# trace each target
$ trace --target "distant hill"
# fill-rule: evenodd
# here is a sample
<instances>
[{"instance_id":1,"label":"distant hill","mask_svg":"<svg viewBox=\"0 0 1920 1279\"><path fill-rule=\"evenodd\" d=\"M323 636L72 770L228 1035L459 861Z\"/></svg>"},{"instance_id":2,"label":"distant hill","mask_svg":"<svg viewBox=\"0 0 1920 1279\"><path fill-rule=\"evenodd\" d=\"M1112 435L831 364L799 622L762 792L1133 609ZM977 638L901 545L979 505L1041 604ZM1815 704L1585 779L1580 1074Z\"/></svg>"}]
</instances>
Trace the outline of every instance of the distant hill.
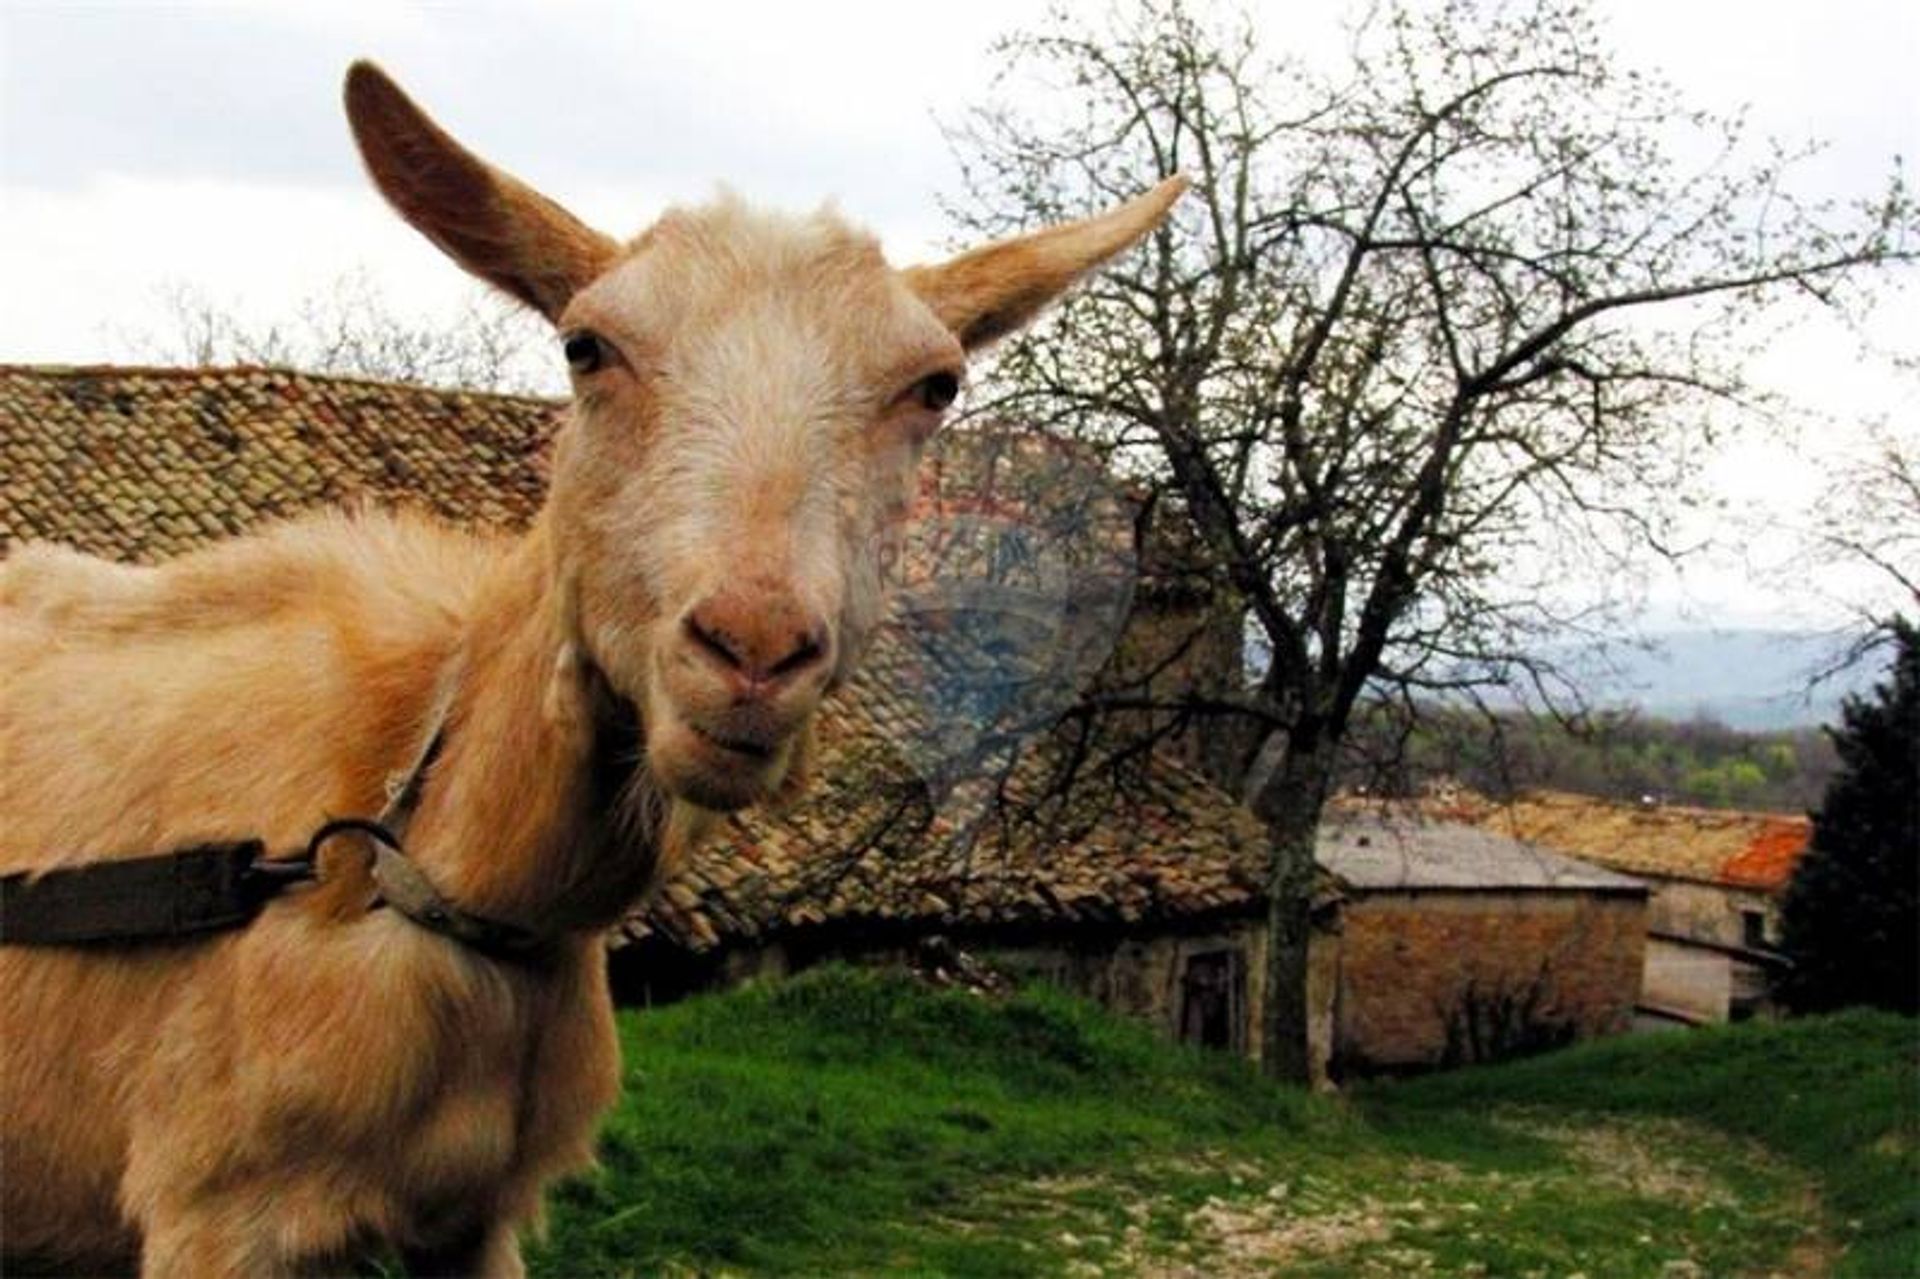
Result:
<instances>
[{"instance_id":1,"label":"distant hill","mask_svg":"<svg viewBox=\"0 0 1920 1279\"><path fill-rule=\"evenodd\" d=\"M1652 648L1612 647L1602 660L1570 645L1545 653L1570 672L1590 701L1598 707L1631 708L1646 716L1682 721L1705 717L1747 732L1781 731L1836 722L1843 697L1867 693L1884 672L1880 663L1860 664L1813 684L1815 677L1834 665L1846 642L1827 632L1732 628L1657 632L1646 636ZM1267 659L1265 643L1259 635L1250 636L1245 656L1250 677L1264 671Z\"/></svg>"},{"instance_id":2,"label":"distant hill","mask_svg":"<svg viewBox=\"0 0 1920 1279\"><path fill-rule=\"evenodd\" d=\"M1810 686L1813 677L1833 663L1841 643L1828 633L1730 628L1712 631L1676 631L1654 635L1652 651L1620 649L1609 654L1605 666L1583 661L1578 667L1589 695L1597 704L1635 707L1643 714L1677 720L1707 717L1746 731L1778 730L1834 722L1843 696L1867 692L1881 673L1877 665L1860 665Z\"/></svg>"}]
</instances>

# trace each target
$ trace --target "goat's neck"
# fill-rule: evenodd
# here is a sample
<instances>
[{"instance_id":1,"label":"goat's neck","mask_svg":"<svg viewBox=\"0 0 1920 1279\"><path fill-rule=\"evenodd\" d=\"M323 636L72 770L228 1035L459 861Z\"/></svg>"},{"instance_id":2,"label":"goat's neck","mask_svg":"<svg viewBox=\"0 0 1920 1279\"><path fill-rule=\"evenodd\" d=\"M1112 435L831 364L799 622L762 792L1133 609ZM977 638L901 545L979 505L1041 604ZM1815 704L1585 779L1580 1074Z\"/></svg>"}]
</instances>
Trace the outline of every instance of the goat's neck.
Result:
<instances>
[{"instance_id":1,"label":"goat's neck","mask_svg":"<svg viewBox=\"0 0 1920 1279\"><path fill-rule=\"evenodd\" d=\"M592 930L615 922L692 836L692 813L655 795L646 774L638 712L609 687L578 649L567 589L557 574L544 521L508 552L479 594L462 638L441 754L432 769L408 837L409 849L444 893L461 908L548 933Z\"/></svg>"}]
</instances>

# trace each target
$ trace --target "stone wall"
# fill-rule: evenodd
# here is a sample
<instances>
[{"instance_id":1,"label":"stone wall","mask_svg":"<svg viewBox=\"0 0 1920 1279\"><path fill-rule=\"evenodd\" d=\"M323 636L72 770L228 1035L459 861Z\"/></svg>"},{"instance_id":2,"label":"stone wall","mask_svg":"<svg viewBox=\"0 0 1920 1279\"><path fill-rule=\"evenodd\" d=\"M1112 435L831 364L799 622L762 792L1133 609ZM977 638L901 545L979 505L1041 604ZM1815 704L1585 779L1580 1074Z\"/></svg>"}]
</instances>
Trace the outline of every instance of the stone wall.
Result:
<instances>
[{"instance_id":1,"label":"stone wall","mask_svg":"<svg viewBox=\"0 0 1920 1279\"><path fill-rule=\"evenodd\" d=\"M1690 1022L1720 1022L1728 1019L1733 996L1733 959L1724 952L1658 937L1648 938L1642 996L1644 1004L1656 1012Z\"/></svg>"},{"instance_id":2,"label":"stone wall","mask_svg":"<svg viewBox=\"0 0 1920 1279\"><path fill-rule=\"evenodd\" d=\"M1185 696L1219 697L1244 689L1245 616L1228 595L1216 596L1191 579L1177 584L1149 577L1142 581L1102 681L1106 686L1173 707ZM1230 793L1239 793L1245 763L1252 755L1261 733L1257 721L1237 715L1199 715L1182 722L1176 711L1113 712L1107 728L1121 739L1153 736L1156 752L1194 769Z\"/></svg>"},{"instance_id":3,"label":"stone wall","mask_svg":"<svg viewBox=\"0 0 1920 1279\"><path fill-rule=\"evenodd\" d=\"M1754 889L1648 876L1652 896L1649 903L1648 927L1651 931L1729 947L1749 945L1745 915L1756 912L1764 921L1764 942L1770 944L1778 938L1778 902L1774 896Z\"/></svg>"},{"instance_id":4,"label":"stone wall","mask_svg":"<svg viewBox=\"0 0 1920 1279\"><path fill-rule=\"evenodd\" d=\"M1645 944L1646 901L1639 896L1554 892L1424 891L1357 895L1343 906L1338 934L1323 938L1317 968L1333 967L1330 1072L1334 1075L1417 1070L1506 1055L1628 1029L1639 992Z\"/></svg>"},{"instance_id":5,"label":"stone wall","mask_svg":"<svg viewBox=\"0 0 1920 1279\"><path fill-rule=\"evenodd\" d=\"M1090 934L1062 930L1058 937L1014 939L983 934L955 933L952 939L969 954L1021 979L1047 981L1120 1013L1146 1020L1171 1040L1188 1040L1257 1058L1261 1031L1260 1006L1266 956L1264 921L1230 917L1210 923L1129 935L1106 931ZM615 961L616 993L623 1003L640 1005L668 1001L696 989L732 987L759 979L776 978L824 961L908 967L918 963L918 946L900 940L863 944L855 938L811 938L803 947L781 942L733 947L709 958L685 980L645 982L643 974L659 965Z\"/></svg>"},{"instance_id":6,"label":"stone wall","mask_svg":"<svg viewBox=\"0 0 1920 1279\"><path fill-rule=\"evenodd\" d=\"M1171 1040L1185 1039L1257 1058L1261 1024L1259 1013L1265 958L1265 928L1258 920L1227 921L1206 929L1053 945L968 944L975 953L1012 973L1049 981L1117 1012L1147 1020Z\"/></svg>"},{"instance_id":7,"label":"stone wall","mask_svg":"<svg viewBox=\"0 0 1920 1279\"><path fill-rule=\"evenodd\" d=\"M1649 938L1642 999L1650 1008L1694 1022L1719 1022L1775 1012L1771 997L1772 973L1757 953L1776 944L1779 936L1779 904L1777 896L1751 888L1649 877L1652 892L1648 914Z\"/></svg>"}]
</instances>

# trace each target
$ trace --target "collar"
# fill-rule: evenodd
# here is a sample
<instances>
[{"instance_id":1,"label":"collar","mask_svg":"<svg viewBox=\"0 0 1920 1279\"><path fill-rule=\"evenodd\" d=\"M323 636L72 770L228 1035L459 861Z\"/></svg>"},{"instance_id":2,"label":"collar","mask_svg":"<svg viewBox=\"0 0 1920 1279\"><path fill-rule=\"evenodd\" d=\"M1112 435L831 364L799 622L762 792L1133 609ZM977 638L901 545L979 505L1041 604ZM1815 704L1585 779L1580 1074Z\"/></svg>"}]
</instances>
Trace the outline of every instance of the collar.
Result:
<instances>
[{"instance_id":1,"label":"collar","mask_svg":"<svg viewBox=\"0 0 1920 1279\"><path fill-rule=\"evenodd\" d=\"M380 822L353 818L331 820L315 832L308 845L307 860L311 863L326 840L345 834L357 834L365 840L371 852L370 875L377 892L372 909L389 906L414 923L496 959L522 959L541 949L550 939L518 925L461 909L440 892L417 864L407 857L395 832Z\"/></svg>"},{"instance_id":2,"label":"collar","mask_svg":"<svg viewBox=\"0 0 1920 1279\"><path fill-rule=\"evenodd\" d=\"M525 959L553 939L521 926L460 908L442 893L404 850L403 839L422 798L430 769L442 753L458 680L451 672L441 680L429 718L430 728L408 769L388 780L388 802L376 820L340 819L326 823L313 837L306 852L309 864L326 838L353 831L365 838L371 853L370 873L378 894L373 907L390 906L414 923L497 959ZM616 803L640 757L643 744L637 705L617 691L597 663L585 662L583 693L592 705L593 736L588 763L591 804L602 809Z\"/></svg>"}]
</instances>

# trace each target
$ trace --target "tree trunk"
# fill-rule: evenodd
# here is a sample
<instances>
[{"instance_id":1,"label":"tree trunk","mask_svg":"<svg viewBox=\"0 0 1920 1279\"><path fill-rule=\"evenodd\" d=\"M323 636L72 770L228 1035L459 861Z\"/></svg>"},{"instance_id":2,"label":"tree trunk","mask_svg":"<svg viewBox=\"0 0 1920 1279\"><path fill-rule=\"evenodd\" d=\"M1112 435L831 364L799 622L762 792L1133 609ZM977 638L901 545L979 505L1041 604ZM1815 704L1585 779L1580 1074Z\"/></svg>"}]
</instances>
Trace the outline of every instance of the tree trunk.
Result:
<instances>
[{"instance_id":1,"label":"tree trunk","mask_svg":"<svg viewBox=\"0 0 1920 1279\"><path fill-rule=\"evenodd\" d=\"M1317 830L1329 783L1330 747L1320 741L1289 745L1252 798L1255 811L1268 824L1269 858L1267 882L1269 935L1262 1007L1262 1070L1268 1077L1303 1084L1311 1082L1307 1003L1311 894L1314 877Z\"/></svg>"}]
</instances>

